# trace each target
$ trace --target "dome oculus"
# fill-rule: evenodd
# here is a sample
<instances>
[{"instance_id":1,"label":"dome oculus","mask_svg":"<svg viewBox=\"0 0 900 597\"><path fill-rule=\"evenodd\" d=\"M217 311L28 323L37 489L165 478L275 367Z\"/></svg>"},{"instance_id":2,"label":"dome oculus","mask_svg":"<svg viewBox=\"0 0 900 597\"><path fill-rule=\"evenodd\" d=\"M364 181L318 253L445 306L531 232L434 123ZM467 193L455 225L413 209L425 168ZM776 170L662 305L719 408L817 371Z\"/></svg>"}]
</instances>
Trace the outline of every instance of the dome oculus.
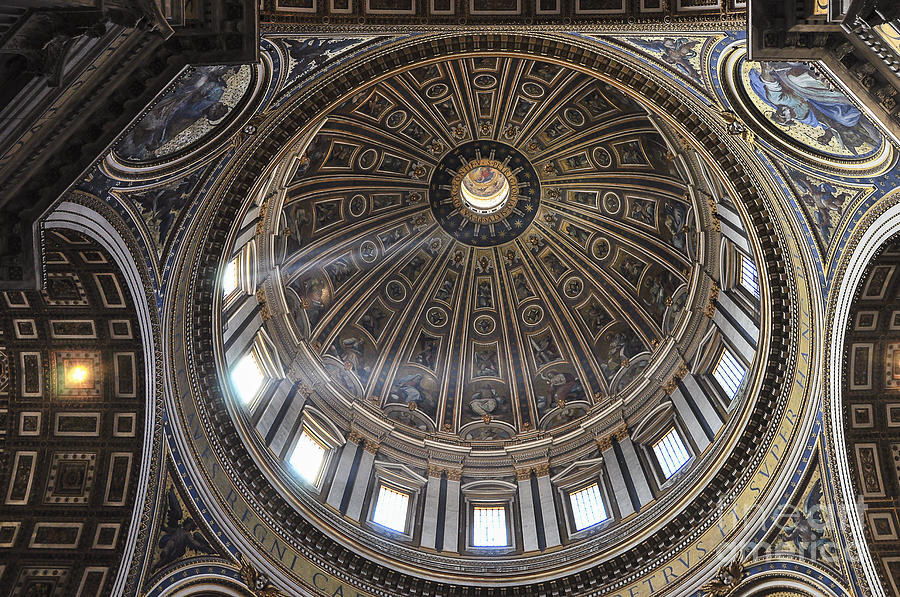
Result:
<instances>
[{"instance_id":1,"label":"dome oculus","mask_svg":"<svg viewBox=\"0 0 900 597\"><path fill-rule=\"evenodd\" d=\"M538 211L540 188L536 172L530 161L515 149L501 143L471 142L462 145L444 156L431 181L429 194L435 218L447 233L467 245L484 247L498 245L515 239L527 228Z\"/></svg>"},{"instance_id":2,"label":"dome oculus","mask_svg":"<svg viewBox=\"0 0 900 597\"><path fill-rule=\"evenodd\" d=\"M454 193L458 193L461 197L462 203L470 210L478 214L489 215L503 209L510 199L510 180L502 170L503 166L490 160L476 160L461 171L454 180Z\"/></svg>"}]
</instances>

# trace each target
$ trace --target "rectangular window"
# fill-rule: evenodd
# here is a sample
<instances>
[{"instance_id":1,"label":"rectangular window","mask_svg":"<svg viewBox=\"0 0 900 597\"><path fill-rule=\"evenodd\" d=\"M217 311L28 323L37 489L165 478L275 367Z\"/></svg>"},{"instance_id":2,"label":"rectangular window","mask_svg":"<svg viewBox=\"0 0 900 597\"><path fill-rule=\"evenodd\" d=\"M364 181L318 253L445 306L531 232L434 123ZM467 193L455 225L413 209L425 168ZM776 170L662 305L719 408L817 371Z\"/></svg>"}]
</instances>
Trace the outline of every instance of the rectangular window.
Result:
<instances>
[{"instance_id":1,"label":"rectangular window","mask_svg":"<svg viewBox=\"0 0 900 597\"><path fill-rule=\"evenodd\" d=\"M725 349L720 357L718 362L714 369L713 376L729 397L729 398L734 399L746 373L746 369L728 349Z\"/></svg>"},{"instance_id":2,"label":"rectangular window","mask_svg":"<svg viewBox=\"0 0 900 597\"><path fill-rule=\"evenodd\" d=\"M306 481L313 485L317 485L321 474L322 467L327 449L305 429L301 433L289 459L289 463L300 476Z\"/></svg>"},{"instance_id":3,"label":"rectangular window","mask_svg":"<svg viewBox=\"0 0 900 597\"><path fill-rule=\"evenodd\" d=\"M667 480L686 464L690 460L690 456L677 430L673 427L655 444L653 445L653 449L663 473L664 476Z\"/></svg>"},{"instance_id":4,"label":"rectangular window","mask_svg":"<svg viewBox=\"0 0 900 597\"><path fill-rule=\"evenodd\" d=\"M474 547L504 547L509 545L506 522L506 508L501 505L475 505L473 511L473 526L472 543Z\"/></svg>"},{"instance_id":5,"label":"rectangular window","mask_svg":"<svg viewBox=\"0 0 900 597\"><path fill-rule=\"evenodd\" d=\"M740 260L741 264L741 285L749 292L758 299L760 298L760 293L758 273L756 266L752 259L742 255Z\"/></svg>"},{"instance_id":6,"label":"rectangular window","mask_svg":"<svg viewBox=\"0 0 900 597\"><path fill-rule=\"evenodd\" d=\"M252 352L247 352L237 363L233 368L230 375L232 384L235 392L242 403L248 404L255 398L263 384L265 377L257 359Z\"/></svg>"},{"instance_id":7,"label":"rectangular window","mask_svg":"<svg viewBox=\"0 0 900 597\"><path fill-rule=\"evenodd\" d=\"M222 287L223 289L223 295L227 297L233 293L238 288L237 269L237 260L233 258L225 267L223 273Z\"/></svg>"},{"instance_id":8,"label":"rectangular window","mask_svg":"<svg viewBox=\"0 0 900 597\"><path fill-rule=\"evenodd\" d=\"M377 498L372 520L374 523L395 531L402 533L406 532L406 525L410 496L409 494L383 485L381 485Z\"/></svg>"},{"instance_id":9,"label":"rectangular window","mask_svg":"<svg viewBox=\"0 0 900 597\"><path fill-rule=\"evenodd\" d=\"M576 532L604 521L608 519L600 490L596 482L584 488L569 494Z\"/></svg>"}]
</instances>

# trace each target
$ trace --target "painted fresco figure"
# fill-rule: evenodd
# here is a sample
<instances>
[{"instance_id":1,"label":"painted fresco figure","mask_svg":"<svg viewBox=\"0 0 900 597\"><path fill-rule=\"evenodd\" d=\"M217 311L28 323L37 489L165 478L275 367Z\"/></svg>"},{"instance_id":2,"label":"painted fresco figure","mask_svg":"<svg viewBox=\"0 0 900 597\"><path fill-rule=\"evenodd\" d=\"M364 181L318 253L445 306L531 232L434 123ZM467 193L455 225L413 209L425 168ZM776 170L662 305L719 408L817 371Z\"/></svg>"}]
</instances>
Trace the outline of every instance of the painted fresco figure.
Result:
<instances>
[{"instance_id":1,"label":"painted fresco figure","mask_svg":"<svg viewBox=\"0 0 900 597\"><path fill-rule=\"evenodd\" d=\"M879 145L880 136L875 128L849 100L843 93L831 89L805 65L799 63L761 62L759 68L754 67L749 74L750 85L760 98L775 110L770 118L779 125L790 126L797 122L824 129L817 141L826 146L834 138L842 148L856 154L864 144Z\"/></svg>"},{"instance_id":2,"label":"painted fresco figure","mask_svg":"<svg viewBox=\"0 0 900 597\"><path fill-rule=\"evenodd\" d=\"M547 394L537 396L536 405L539 411L542 412L547 408L556 406L560 400L570 400L579 399L584 397L584 392L579 380L570 373L566 372L558 372L548 371L549 375L541 373L537 375L547 382L549 386Z\"/></svg>"},{"instance_id":3,"label":"painted fresco figure","mask_svg":"<svg viewBox=\"0 0 900 597\"><path fill-rule=\"evenodd\" d=\"M418 404L422 402L425 398L419 384L424 376L419 373L399 377L396 382L390 393L390 399L395 402L406 404L413 403Z\"/></svg>"},{"instance_id":4,"label":"painted fresco figure","mask_svg":"<svg viewBox=\"0 0 900 597\"><path fill-rule=\"evenodd\" d=\"M687 237L686 233L687 221L687 209L683 206L674 202L667 202L663 208L663 225L671 236L670 244L675 248L681 250L686 250L687 246Z\"/></svg>"},{"instance_id":5,"label":"painted fresco figure","mask_svg":"<svg viewBox=\"0 0 900 597\"><path fill-rule=\"evenodd\" d=\"M478 416L490 415L496 411L498 407L505 403L507 397L498 394L495 388L490 384L484 384L481 389L473 394L469 406L471 411Z\"/></svg>"},{"instance_id":6,"label":"painted fresco figure","mask_svg":"<svg viewBox=\"0 0 900 597\"><path fill-rule=\"evenodd\" d=\"M560 355L556 347L553 337L549 333L541 336L529 336L529 340L534 354L536 367L541 367L559 359Z\"/></svg>"}]
</instances>

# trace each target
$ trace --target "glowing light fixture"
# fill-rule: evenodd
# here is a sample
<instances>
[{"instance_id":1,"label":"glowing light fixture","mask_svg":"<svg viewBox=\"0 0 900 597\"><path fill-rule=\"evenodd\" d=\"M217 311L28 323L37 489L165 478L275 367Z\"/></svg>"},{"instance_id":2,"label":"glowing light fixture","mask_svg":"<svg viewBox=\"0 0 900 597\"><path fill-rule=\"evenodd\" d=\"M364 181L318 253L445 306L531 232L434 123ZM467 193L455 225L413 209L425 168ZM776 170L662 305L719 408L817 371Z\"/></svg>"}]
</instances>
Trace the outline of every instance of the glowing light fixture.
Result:
<instances>
[{"instance_id":1,"label":"glowing light fixture","mask_svg":"<svg viewBox=\"0 0 900 597\"><path fill-rule=\"evenodd\" d=\"M481 214L487 214L495 212L502 208L509 198L510 194L510 186L509 181L499 169L488 165L481 165L471 169L462 179L460 191L467 206L474 211Z\"/></svg>"},{"instance_id":2,"label":"glowing light fixture","mask_svg":"<svg viewBox=\"0 0 900 597\"><path fill-rule=\"evenodd\" d=\"M86 367L82 366L78 366L73 368L70 372L70 381L74 383L82 383L87 379L88 375L88 371Z\"/></svg>"},{"instance_id":3,"label":"glowing light fixture","mask_svg":"<svg viewBox=\"0 0 900 597\"><path fill-rule=\"evenodd\" d=\"M64 362L64 374L65 386L70 389L75 389L92 388L94 384L93 373L93 362L77 359L66 359Z\"/></svg>"}]
</instances>

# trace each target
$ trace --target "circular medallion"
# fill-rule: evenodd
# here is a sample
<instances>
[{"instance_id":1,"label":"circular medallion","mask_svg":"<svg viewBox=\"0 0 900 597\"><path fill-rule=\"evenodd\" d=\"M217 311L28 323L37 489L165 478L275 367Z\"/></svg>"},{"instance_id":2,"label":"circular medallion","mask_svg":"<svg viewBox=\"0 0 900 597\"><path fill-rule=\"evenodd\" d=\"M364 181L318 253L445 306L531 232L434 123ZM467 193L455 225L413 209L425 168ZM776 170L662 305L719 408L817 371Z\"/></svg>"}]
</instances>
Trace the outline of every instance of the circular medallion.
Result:
<instances>
[{"instance_id":1,"label":"circular medallion","mask_svg":"<svg viewBox=\"0 0 900 597\"><path fill-rule=\"evenodd\" d=\"M568 123L576 127L580 127L584 125L586 121L583 112L573 108L569 108L564 111L564 117Z\"/></svg>"},{"instance_id":2,"label":"circular medallion","mask_svg":"<svg viewBox=\"0 0 900 597\"><path fill-rule=\"evenodd\" d=\"M403 284L396 280L391 280L386 287L386 293L389 299L394 302L402 302L406 297L406 290Z\"/></svg>"},{"instance_id":3,"label":"circular medallion","mask_svg":"<svg viewBox=\"0 0 900 597\"><path fill-rule=\"evenodd\" d=\"M358 159L358 164L360 169L367 170L373 167L375 164L378 154L375 149L370 148L363 151L360 155Z\"/></svg>"},{"instance_id":4,"label":"circular medallion","mask_svg":"<svg viewBox=\"0 0 900 597\"><path fill-rule=\"evenodd\" d=\"M565 295L569 298L576 298L580 295L584 288L584 284L580 277L574 276L566 280L563 289Z\"/></svg>"},{"instance_id":5,"label":"circular medallion","mask_svg":"<svg viewBox=\"0 0 900 597\"><path fill-rule=\"evenodd\" d=\"M435 83L429 87L426 91L426 96L431 99L437 99L442 97L449 92L449 87L443 83Z\"/></svg>"},{"instance_id":6,"label":"circular medallion","mask_svg":"<svg viewBox=\"0 0 900 597\"><path fill-rule=\"evenodd\" d=\"M377 246L371 240L366 240L361 244L360 249L360 255L363 261L367 263L371 263L377 258L378 254Z\"/></svg>"},{"instance_id":7,"label":"circular medallion","mask_svg":"<svg viewBox=\"0 0 900 597\"><path fill-rule=\"evenodd\" d=\"M545 93L545 89L536 83L531 82L527 82L522 85L522 91L530 97L537 98L543 97Z\"/></svg>"},{"instance_id":8,"label":"circular medallion","mask_svg":"<svg viewBox=\"0 0 900 597\"><path fill-rule=\"evenodd\" d=\"M487 74L482 74L475 77L473 81L475 86L481 89L488 89L493 87L497 85L497 80L494 76Z\"/></svg>"},{"instance_id":9,"label":"circular medallion","mask_svg":"<svg viewBox=\"0 0 900 597\"><path fill-rule=\"evenodd\" d=\"M521 318L526 325L533 326L538 324L542 321L544 313L542 308L538 305L530 305L522 311Z\"/></svg>"},{"instance_id":10,"label":"circular medallion","mask_svg":"<svg viewBox=\"0 0 900 597\"><path fill-rule=\"evenodd\" d=\"M496 326L494 319L488 315L482 315L475 319L473 323L476 332L482 335L487 335L493 332Z\"/></svg>"},{"instance_id":11,"label":"circular medallion","mask_svg":"<svg viewBox=\"0 0 900 597\"><path fill-rule=\"evenodd\" d=\"M621 208L621 201L618 195L612 192L607 192L602 199L602 208L608 213L612 215L617 214Z\"/></svg>"},{"instance_id":12,"label":"circular medallion","mask_svg":"<svg viewBox=\"0 0 900 597\"><path fill-rule=\"evenodd\" d=\"M349 212L354 217L360 217L365 213L367 206L367 201L366 197L360 194L352 196L349 202Z\"/></svg>"},{"instance_id":13,"label":"circular medallion","mask_svg":"<svg viewBox=\"0 0 900 597\"><path fill-rule=\"evenodd\" d=\"M599 167L604 168L608 168L612 163L611 155L607 149L601 146L598 146L593 149L592 155L595 162Z\"/></svg>"},{"instance_id":14,"label":"circular medallion","mask_svg":"<svg viewBox=\"0 0 900 597\"><path fill-rule=\"evenodd\" d=\"M604 260L609 256L611 249L609 241L604 238L598 238L592 246L591 252L595 259L600 260Z\"/></svg>"},{"instance_id":15,"label":"circular medallion","mask_svg":"<svg viewBox=\"0 0 900 597\"><path fill-rule=\"evenodd\" d=\"M436 328L440 328L446 325L448 321L448 316L445 310L439 307L433 307L426 313L427 320L430 325Z\"/></svg>"},{"instance_id":16,"label":"circular medallion","mask_svg":"<svg viewBox=\"0 0 900 597\"><path fill-rule=\"evenodd\" d=\"M390 114L387 118L385 122L386 126L390 128L395 129L401 126L406 121L407 117L407 113L402 110L396 110Z\"/></svg>"},{"instance_id":17,"label":"circular medallion","mask_svg":"<svg viewBox=\"0 0 900 597\"><path fill-rule=\"evenodd\" d=\"M535 216L540 199L539 181L534 168L524 156L512 147L493 141L478 141L461 145L444 157L432 176L429 193L431 207L436 219L448 234L460 241L473 246L493 246L508 242L519 236L528 226Z\"/></svg>"}]
</instances>

